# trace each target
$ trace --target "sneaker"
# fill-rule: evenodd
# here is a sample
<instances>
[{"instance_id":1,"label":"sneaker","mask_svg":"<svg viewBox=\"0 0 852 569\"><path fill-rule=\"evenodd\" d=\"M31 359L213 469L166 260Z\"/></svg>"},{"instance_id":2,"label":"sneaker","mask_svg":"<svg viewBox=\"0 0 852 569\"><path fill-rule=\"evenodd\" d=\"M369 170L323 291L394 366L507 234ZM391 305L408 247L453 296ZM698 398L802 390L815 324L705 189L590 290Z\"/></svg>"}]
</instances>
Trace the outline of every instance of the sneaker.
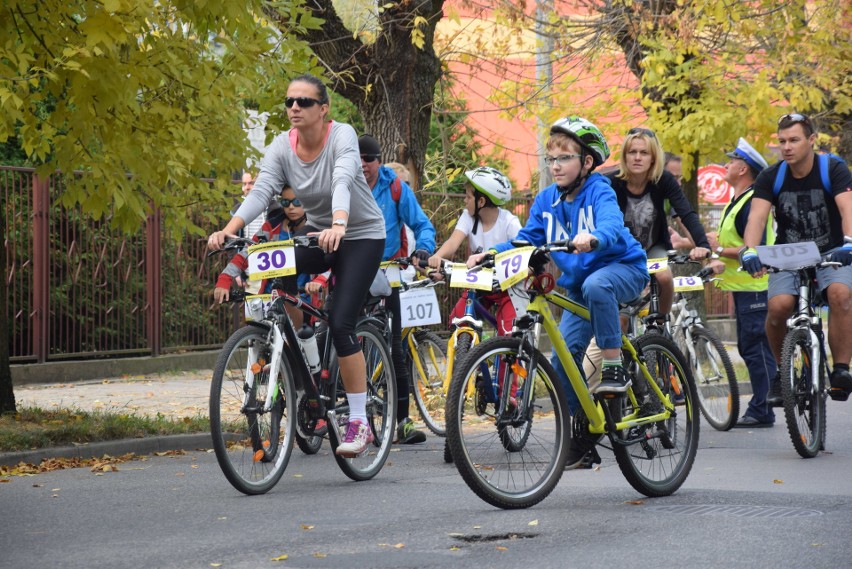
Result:
<instances>
[{"instance_id":1,"label":"sneaker","mask_svg":"<svg viewBox=\"0 0 852 569\"><path fill-rule=\"evenodd\" d=\"M835 368L830 377L831 388L829 394L833 400L840 401L846 401L852 391L852 374L848 371Z\"/></svg>"},{"instance_id":2,"label":"sneaker","mask_svg":"<svg viewBox=\"0 0 852 569\"><path fill-rule=\"evenodd\" d=\"M771 407L783 407L783 398L781 388L780 371L770 382L767 398L767 404Z\"/></svg>"},{"instance_id":3,"label":"sneaker","mask_svg":"<svg viewBox=\"0 0 852 569\"><path fill-rule=\"evenodd\" d=\"M632 382L622 366L607 366L602 369L600 385L596 388L595 393L625 393L630 386Z\"/></svg>"},{"instance_id":4,"label":"sneaker","mask_svg":"<svg viewBox=\"0 0 852 569\"><path fill-rule=\"evenodd\" d=\"M370 427L367 423L357 420L348 423L346 434L343 441L336 449L336 454L349 458L355 457L365 452L369 444L373 442L374 438Z\"/></svg>"},{"instance_id":5,"label":"sneaker","mask_svg":"<svg viewBox=\"0 0 852 569\"><path fill-rule=\"evenodd\" d=\"M398 424L395 443L408 444L416 444L425 442L426 438L425 433L416 429L414 424L410 417L406 417Z\"/></svg>"}]
</instances>

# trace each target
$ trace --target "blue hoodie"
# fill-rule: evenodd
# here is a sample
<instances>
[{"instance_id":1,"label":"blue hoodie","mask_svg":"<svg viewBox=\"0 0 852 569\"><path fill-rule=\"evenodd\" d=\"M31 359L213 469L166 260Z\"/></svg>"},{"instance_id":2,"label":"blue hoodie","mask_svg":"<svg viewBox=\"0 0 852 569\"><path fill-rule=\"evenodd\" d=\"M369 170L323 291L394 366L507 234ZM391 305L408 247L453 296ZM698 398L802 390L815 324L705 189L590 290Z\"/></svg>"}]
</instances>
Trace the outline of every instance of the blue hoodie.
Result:
<instances>
[{"instance_id":1,"label":"blue hoodie","mask_svg":"<svg viewBox=\"0 0 852 569\"><path fill-rule=\"evenodd\" d=\"M436 240L436 232L433 225L420 206L413 192L408 184L401 180L401 193L398 205L393 199L391 188L391 183L397 176L394 170L382 164L379 169L377 182L371 191L384 217L386 231L385 246L383 260L387 260L398 251L401 245L400 236L403 223L409 226L415 234L416 249L422 249L431 254L435 250Z\"/></svg>"},{"instance_id":2,"label":"blue hoodie","mask_svg":"<svg viewBox=\"0 0 852 569\"><path fill-rule=\"evenodd\" d=\"M551 254L552 259L563 273L556 283L570 292L579 292L582 284L589 275L602 267L617 263L635 265L647 271L647 257L642 247L625 226L615 193L606 177L597 173L592 173L575 196L573 202L559 200L559 190L555 183L537 194L531 209L529 219L516 238L538 246L554 241L572 238L581 233L591 233L599 242L598 248L588 253L574 254L556 252ZM506 242L493 247L498 253L512 248L511 242Z\"/></svg>"}]
</instances>

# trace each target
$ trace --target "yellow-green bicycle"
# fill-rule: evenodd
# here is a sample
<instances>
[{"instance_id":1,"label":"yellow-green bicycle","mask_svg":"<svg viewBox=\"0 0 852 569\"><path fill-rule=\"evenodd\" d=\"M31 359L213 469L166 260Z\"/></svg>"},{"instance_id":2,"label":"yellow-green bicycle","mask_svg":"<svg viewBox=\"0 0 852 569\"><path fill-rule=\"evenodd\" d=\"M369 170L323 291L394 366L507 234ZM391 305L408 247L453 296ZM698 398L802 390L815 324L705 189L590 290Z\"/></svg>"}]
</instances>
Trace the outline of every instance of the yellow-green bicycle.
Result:
<instances>
[{"instance_id":1,"label":"yellow-green bicycle","mask_svg":"<svg viewBox=\"0 0 852 569\"><path fill-rule=\"evenodd\" d=\"M647 496L666 496L676 491L687 478L695 458L699 436L699 409L693 377L675 343L659 334L648 334L632 340L624 335L622 348L626 369L632 374L633 384L626 394L592 395L565 344L549 305L554 305L588 319L588 309L553 290L554 278L543 270L552 251L574 251L570 241L558 241L539 247L518 247L495 257L497 267L515 267L514 274L502 282L513 298L517 314L512 337L494 337L473 348L464 361L457 363L448 394L446 414L447 438L457 468L468 486L487 503L506 509L529 507L541 501L551 492L561 478L571 437L590 449L608 442L619 466L631 486ZM547 334L580 402L580 410L570 418L563 384L539 347L542 330ZM675 405L672 394L680 391L685 399ZM512 257L512 263L504 263L500 256Z\"/></svg>"}]
</instances>

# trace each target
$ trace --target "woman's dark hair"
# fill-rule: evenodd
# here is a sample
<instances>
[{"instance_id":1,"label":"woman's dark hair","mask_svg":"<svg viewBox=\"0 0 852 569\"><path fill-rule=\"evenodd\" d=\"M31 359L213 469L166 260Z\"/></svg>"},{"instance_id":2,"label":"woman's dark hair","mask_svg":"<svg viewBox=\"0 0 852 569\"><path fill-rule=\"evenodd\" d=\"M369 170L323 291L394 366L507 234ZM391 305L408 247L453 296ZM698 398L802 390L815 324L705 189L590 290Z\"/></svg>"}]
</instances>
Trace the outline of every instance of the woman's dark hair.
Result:
<instances>
[{"instance_id":1,"label":"woman's dark hair","mask_svg":"<svg viewBox=\"0 0 852 569\"><path fill-rule=\"evenodd\" d=\"M326 86L318 77L307 73L298 76L291 80L291 83L298 82L303 82L311 84L316 87L319 96L318 97L321 103L325 104L329 103L329 98Z\"/></svg>"}]
</instances>

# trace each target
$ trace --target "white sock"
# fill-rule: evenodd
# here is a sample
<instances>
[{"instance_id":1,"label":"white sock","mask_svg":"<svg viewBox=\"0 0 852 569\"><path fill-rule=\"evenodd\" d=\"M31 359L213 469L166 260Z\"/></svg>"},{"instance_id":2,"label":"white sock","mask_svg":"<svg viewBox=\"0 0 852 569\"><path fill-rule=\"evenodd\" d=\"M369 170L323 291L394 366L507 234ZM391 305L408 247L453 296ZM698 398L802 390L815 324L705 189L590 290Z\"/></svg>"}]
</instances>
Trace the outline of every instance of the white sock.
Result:
<instances>
[{"instance_id":1,"label":"white sock","mask_svg":"<svg viewBox=\"0 0 852 569\"><path fill-rule=\"evenodd\" d=\"M366 392L362 392L360 393L347 393L347 398L350 409L350 414L349 418L350 422L355 420L359 420L366 423L367 419L366 414Z\"/></svg>"}]
</instances>

